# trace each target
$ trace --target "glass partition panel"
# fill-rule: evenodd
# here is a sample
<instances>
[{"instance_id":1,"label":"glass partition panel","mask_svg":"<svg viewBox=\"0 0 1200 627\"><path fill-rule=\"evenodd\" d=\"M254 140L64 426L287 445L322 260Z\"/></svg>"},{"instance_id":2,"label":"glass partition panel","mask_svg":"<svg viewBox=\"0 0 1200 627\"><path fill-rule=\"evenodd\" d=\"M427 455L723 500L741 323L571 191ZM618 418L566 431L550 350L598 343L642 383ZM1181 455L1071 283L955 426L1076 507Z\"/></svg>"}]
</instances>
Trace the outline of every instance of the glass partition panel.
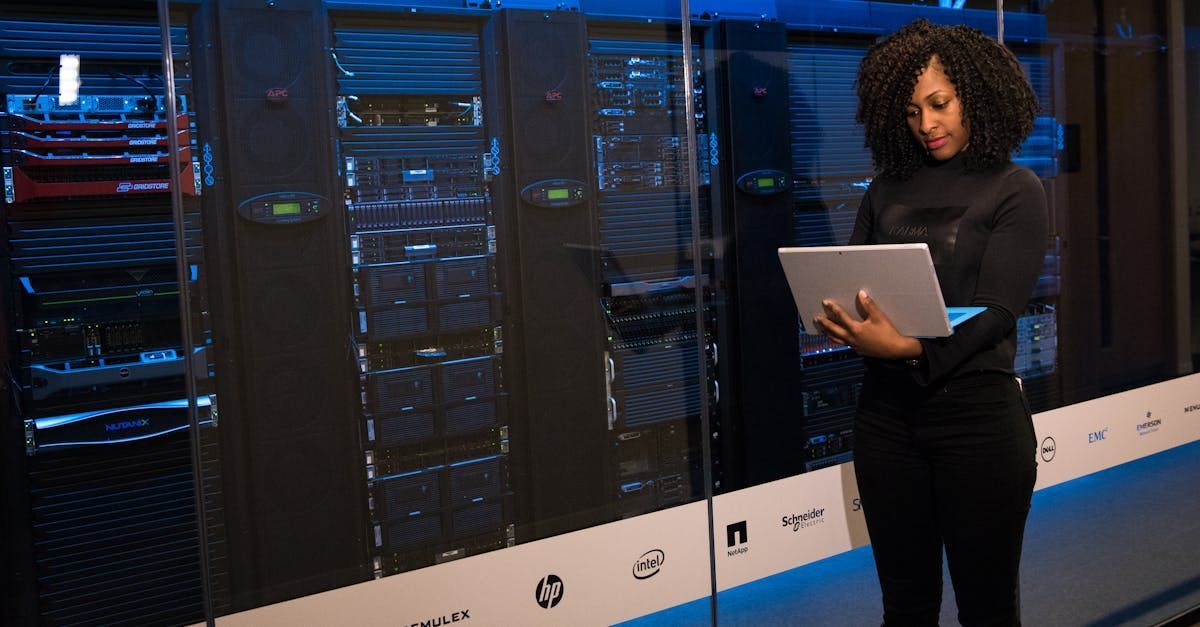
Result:
<instances>
[{"instance_id":1,"label":"glass partition panel","mask_svg":"<svg viewBox=\"0 0 1200 627\"><path fill-rule=\"evenodd\" d=\"M190 363L200 373L210 358L202 331L191 341L180 334L183 321L201 329L200 309L181 299L181 291L201 277L198 158L191 91L190 41L185 22L168 21L165 39L153 6L141 3L6 3L0 19L0 162L4 177L0 357L5 362L0 432L3 591L0 619L4 624L187 624L205 619L197 492L194 487L191 433L207 439L214 421L207 401L189 415L186 372ZM173 52L174 66L164 66L165 52ZM171 192L182 192L182 200L173 204Z\"/></svg>"},{"instance_id":2,"label":"glass partition panel","mask_svg":"<svg viewBox=\"0 0 1200 627\"><path fill-rule=\"evenodd\" d=\"M564 3L331 2L282 0L275 2L175 2L169 8L190 30L207 271L192 297L212 332L211 369L196 376L198 393L220 411L206 486L213 609L220 622L291 621L333 611L344 621L484 619L493 622L620 621L707 595L710 590L704 433L718 393L712 229L704 194L714 159L705 128L705 85L687 74L678 8ZM621 594L622 605L596 602L601 594Z\"/></svg>"},{"instance_id":3,"label":"glass partition panel","mask_svg":"<svg viewBox=\"0 0 1200 627\"><path fill-rule=\"evenodd\" d=\"M936 266L963 262L979 212L956 221L948 237L957 257L938 260L935 227L922 224L917 196L871 201L866 192L883 175L868 146L866 124L857 120L861 65L871 45L916 19L970 27L1003 41L1016 58L1037 102L1028 114L1029 131L1010 158L1028 182L1028 198L1046 198L1046 231L1030 244L1026 271L1012 264L1000 273L1029 283L1030 291L1006 306L1004 330L989 345L1011 344L1001 368L969 360L931 364L946 353L927 348L911 366L898 354L882 367L906 369L930 396L961 388L972 376L996 377L1020 415L1017 437L1029 442L1014 473L1044 489L1094 472L1103 485L1157 479L1184 490L1194 469L1180 463L1187 452L1155 455L1200 438L1187 414L1197 401L1191 378L1195 298L1189 291L1189 232L1194 233L1195 165L1195 123L1186 116L1195 81L1192 7L1177 3L1005 2L787 1L752 3L692 3L687 13L702 45L700 64L708 90L708 128L721 159L710 185L718 266L719 422L713 424L719 469L713 511L718 619L728 622L768 621L804 615L803 622L863 624L881 620L882 604L863 508L872 506L860 492L854 457L863 445L856 415L862 393L873 403L905 401L891 390L863 390L868 359L821 334L812 319L800 320L775 249L869 243L927 242ZM1090 581L1109 586L1083 559L1054 560L1055 546L1084 550L1061 529L1116 539L1138 525L1097 531L1072 516L1080 504L1100 495L1067 487L1034 494L1025 545L1004 553L1024 559L1025 617L1057 615L1064 591L1053 581ZM1171 569L1168 585L1125 586L1108 603L1069 610L1099 620L1163 620L1195 599L1185 588L1195 568ZM942 280L944 305L998 307L982 289L965 291ZM996 117L971 94L977 112L975 148L996 140ZM1180 515L1164 494L1129 507L1146 507L1149 525ZM1116 543L1101 557L1149 573L1154 563L1131 564L1129 552ZM1146 540L1130 550L1195 552L1176 542ZM953 622L956 608L947 575L941 619ZM854 238L861 206L883 223L865 225ZM1007 474L999 471L978 489L998 492ZM873 465L875 477L903 472L901 464ZM932 521L935 513L915 507L900 510ZM902 111L895 119L895 133L909 137ZM971 178L969 173L948 180L946 189ZM981 229L1003 231L1001 220ZM907 106L909 92L894 98Z\"/></svg>"}]
</instances>

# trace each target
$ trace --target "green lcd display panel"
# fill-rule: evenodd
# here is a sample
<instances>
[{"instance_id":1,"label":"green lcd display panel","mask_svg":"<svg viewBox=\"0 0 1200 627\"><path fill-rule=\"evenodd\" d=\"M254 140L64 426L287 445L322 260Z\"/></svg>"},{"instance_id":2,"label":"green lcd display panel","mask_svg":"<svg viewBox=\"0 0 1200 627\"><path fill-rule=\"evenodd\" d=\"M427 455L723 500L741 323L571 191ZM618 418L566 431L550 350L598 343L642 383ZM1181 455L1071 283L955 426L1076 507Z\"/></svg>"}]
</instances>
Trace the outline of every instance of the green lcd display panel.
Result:
<instances>
[{"instance_id":1,"label":"green lcd display panel","mask_svg":"<svg viewBox=\"0 0 1200 627\"><path fill-rule=\"evenodd\" d=\"M547 200L567 200L569 197L569 190L564 188L558 188L556 189L551 189L547 190Z\"/></svg>"},{"instance_id":2,"label":"green lcd display panel","mask_svg":"<svg viewBox=\"0 0 1200 627\"><path fill-rule=\"evenodd\" d=\"M759 188L770 187L775 187L775 180L771 178L757 178L757 185Z\"/></svg>"},{"instance_id":3,"label":"green lcd display panel","mask_svg":"<svg viewBox=\"0 0 1200 627\"><path fill-rule=\"evenodd\" d=\"M293 202L291 203L278 203L272 204L272 215L277 216L299 215L301 212L301 204L297 202Z\"/></svg>"}]
</instances>

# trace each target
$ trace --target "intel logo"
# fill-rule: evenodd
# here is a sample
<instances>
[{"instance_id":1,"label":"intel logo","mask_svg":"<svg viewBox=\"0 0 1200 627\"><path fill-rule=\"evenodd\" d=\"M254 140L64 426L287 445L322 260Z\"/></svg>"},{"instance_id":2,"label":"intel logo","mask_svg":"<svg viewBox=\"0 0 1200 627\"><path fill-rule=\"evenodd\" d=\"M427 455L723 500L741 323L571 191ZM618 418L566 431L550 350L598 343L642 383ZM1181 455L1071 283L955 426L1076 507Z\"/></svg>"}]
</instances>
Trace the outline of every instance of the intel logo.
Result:
<instances>
[{"instance_id":1,"label":"intel logo","mask_svg":"<svg viewBox=\"0 0 1200 627\"><path fill-rule=\"evenodd\" d=\"M638 558L633 567L632 572L633 576L639 580L647 579L659 573L665 560L665 554L662 550L656 549L647 552Z\"/></svg>"}]
</instances>

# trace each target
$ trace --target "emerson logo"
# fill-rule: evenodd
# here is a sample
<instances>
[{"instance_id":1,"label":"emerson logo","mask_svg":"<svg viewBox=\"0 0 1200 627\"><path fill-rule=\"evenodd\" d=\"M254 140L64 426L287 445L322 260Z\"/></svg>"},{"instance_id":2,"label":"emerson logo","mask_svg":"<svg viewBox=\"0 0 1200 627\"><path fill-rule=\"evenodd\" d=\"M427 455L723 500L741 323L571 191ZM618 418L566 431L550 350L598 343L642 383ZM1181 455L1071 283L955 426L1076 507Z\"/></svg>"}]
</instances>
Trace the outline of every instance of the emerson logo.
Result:
<instances>
[{"instance_id":1,"label":"emerson logo","mask_svg":"<svg viewBox=\"0 0 1200 627\"><path fill-rule=\"evenodd\" d=\"M1106 440L1109 430L1108 426L1102 429L1088 434L1088 440L1089 444L1092 444Z\"/></svg>"},{"instance_id":2,"label":"emerson logo","mask_svg":"<svg viewBox=\"0 0 1200 627\"><path fill-rule=\"evenodd\" d=\"M408 627L440 627L469 619L469 609L465 609L451 614L411 623Z\"/></svg>"},{"instance_id":3,"label":"emerson logo","mask_svg":"<svg viewBox=\"0 0 1200 627\"><path fill-rule=\"evenodd\" d=\"M1043 439L1040 448L1040 453L1041 457L1044 462L1049 462L1054 459L1056 452L1056 443L1053 437L1048 436Z\"/></svg>"},{"instance_id":4,"label":"emerson logo","mask_svg":"<svg viewBox=\"0 0 1200 627\"><path fill-rule=\"evenodd\" d=\"M1136 428L1138 435L1145 435L1156 432L1162 424L1162 419L1152 419L1152 412L1146 412L1147 421L1138 424Z\"/></svg>"},{"instance_id":5,"label":"emerson logo","mask_svg":"<svg viewBox=\"0 0 1200 627\"><path fill-rule=\"evenodd\" d=\"M821 524L826 521L823 519L825 508L812 508L808 512L797 514L783 515L781 519L783 527L791 527L794 533L798 532L802 529L812 527Z\"/></svg>"},{"instance_id":6,"label":"emerson logo","mask_svg":"<svg viewBox=\"0 0 1200 627\"><path fill-rule=\"evenodd\" d=\"M746 520L727 525L727 555L731 557L737 555L748 553L748 547L743 545L747 544L748 540L748 533L747 522Z\"/></svg>"},{"instance_id":7,"label":"emerson logo","mask_svg":"<svg viewBox=\"0 0 1200 627\"><path fill-rule=\"evenodd\" d=\"M539 581L535 590L535 599L540 607L547 609L551 609L561 602L565 592L563 581L557 576L553 574L549 574Z\"/></svg>"},{"instance_id":8,"label":"emerson logo","mask_svg":"<svg viewBox=\"0 0 1200 627\"><path fill-rule=\"evenodd\" d=\"M665 561L665 553L659 549L655 549L645 553L637 559L633 567L632 572L635 579L642 580L652 577L660 572L662 566Z\"/></svg>"}]
</instances>

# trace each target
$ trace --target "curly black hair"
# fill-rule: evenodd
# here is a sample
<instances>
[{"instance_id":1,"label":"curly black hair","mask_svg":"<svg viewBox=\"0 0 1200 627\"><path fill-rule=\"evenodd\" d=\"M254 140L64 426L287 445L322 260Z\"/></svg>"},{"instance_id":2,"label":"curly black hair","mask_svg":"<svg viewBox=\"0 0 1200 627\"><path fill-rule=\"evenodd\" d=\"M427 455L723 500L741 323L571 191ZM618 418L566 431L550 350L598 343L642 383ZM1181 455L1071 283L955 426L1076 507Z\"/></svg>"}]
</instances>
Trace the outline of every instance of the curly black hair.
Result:
<instances>
[{"instance_id":1,"label":"curly black hair","mask_svg":"<svg viewBox=\"0 0 1200 627\"><path fill-rule=\"evenodd\" d=\"M964 165L968 170L979 171L1009 162L1012 154L1030 133L1039 108L1036 97L1016 58L1008 48L970 27L937 25L919 18L871 46L861 64L858 77L859 105L856 120L865 127L866 145L871 151L880 176L907 179L920 167L926 157L926 151L913 137L906 123L905 112L920 75L935 54L950 82L954 83L970 135L970 149L963 153Z\"/></svg>"}]
</instances>

